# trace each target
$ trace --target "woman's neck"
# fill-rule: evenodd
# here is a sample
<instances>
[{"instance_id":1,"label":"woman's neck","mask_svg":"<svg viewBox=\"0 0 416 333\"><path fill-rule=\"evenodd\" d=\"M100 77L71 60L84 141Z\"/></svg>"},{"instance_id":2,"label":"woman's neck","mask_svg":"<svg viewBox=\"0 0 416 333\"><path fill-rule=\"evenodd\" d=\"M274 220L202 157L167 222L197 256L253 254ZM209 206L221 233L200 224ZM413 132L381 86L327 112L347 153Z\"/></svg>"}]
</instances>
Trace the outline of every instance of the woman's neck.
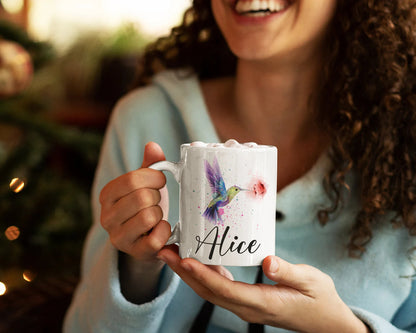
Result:
<instances>
[{"instance_id":1,"label":"woman's neck","mask_svg":"<svg viewBox=\"0 0 416 333\"><path fill-rule=\"evenodd\" d=\"M318 66L284 67L270 71L266 68L250 63L240 61L237 69L232 98L232 109L241 126L253 135L259 138L263 138L269 142L277 142L281 145L294 145L305 140L311 135L315 135L318 128L315 109L317 84L319 76Z\"/></svg>"},{"instance_id":2,"label":"woman's neck","mask_svg":"<svg viewBox=\"0 0 416 333\"><path fill-rule=\"evenodd\" d=\"M263 68L240 62L235 77L218 79L202 83L202 88L207 106L215 127L221 140L233 138L241 142L254 141L261 144L276 145L279 150L279 172L278 189L281 189L301 176L311 168L329 144L328 138L320 127L316 117L314 100L319 73L318 69L310 66L303 68L297 67L291 70L287 67L271 72Z\"/></svg>"}]
</instances>

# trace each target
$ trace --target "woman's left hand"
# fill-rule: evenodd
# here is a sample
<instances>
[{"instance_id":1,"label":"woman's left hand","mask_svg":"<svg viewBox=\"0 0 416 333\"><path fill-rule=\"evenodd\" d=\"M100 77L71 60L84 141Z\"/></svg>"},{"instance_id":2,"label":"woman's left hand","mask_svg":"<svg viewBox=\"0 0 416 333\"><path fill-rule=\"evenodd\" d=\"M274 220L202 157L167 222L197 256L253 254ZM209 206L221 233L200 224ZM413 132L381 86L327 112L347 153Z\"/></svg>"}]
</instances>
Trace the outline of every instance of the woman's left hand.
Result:
<instances>
[{"instance_id":1,"label":"woman's left hand","mask_svg":"<svg viewBox=\"0 0 416 333\"><path fill-rule=\"evenodd\" d=\"M222 266L207 266L196 260L188 258L182 260L178 255L175 247L169 246L160 251L158 257L165 262L201 297L234 313L247 322L264 324L302 332L369 332L367 326L353 314L337 293L332 279L326 274L312 266L299 264L293 265L276 256L270 256L265 259L262 266L266 276L277 284L273 285L261 284L249 284L241 282L233 281L231 273Z\"/></svg>"}]
</instances>

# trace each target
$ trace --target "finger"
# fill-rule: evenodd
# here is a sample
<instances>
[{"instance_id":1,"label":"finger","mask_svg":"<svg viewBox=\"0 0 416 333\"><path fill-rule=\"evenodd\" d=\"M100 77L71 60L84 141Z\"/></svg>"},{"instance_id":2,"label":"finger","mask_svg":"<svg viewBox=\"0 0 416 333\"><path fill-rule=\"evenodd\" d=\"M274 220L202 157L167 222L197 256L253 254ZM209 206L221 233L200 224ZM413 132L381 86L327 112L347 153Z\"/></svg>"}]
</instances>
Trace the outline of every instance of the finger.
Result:
<instances>
[{"instance_id":1,"label":"finger","mask_svg":"<svg viewBox=\"0 0 416 333\"><path fill-rule=\"evenodd\" d=\"M161 220L158 224L156 224L150 233L146 235L140 237L135 240L132 245L131 250L132 255L137 258L152 258L156 257L157 253L163 248L171 235L171 227L169 223L165 220Z\"/></svg>"},{"instance_id":2,"label":"finger","mask_svg":"<svg viewBox=\"0 0 416 333\"><path fill-rule=\"evenodd\" d=\"M186 283L201 297L215 304L231 311L240 316L251 308L248 303L250 303L252 295L248 295L248 299L242 299L242 301L237 301L228 295L228 291L232 294L235 289L236 294L240 293L243 295L242 289L253 287L255 290L257 286L253 286L240 282L234 282L216 272L218 267L206 266L193 259L181 259L175 250L166 247L161 251L159 252L158 257L169 265L171 269L177 273L185 283ZM208 273L210 279L214 281L219 281L219 285L228 282L229 284L225 288L220 291L216 290L212 290L205 285L205 281L199 278L195 271L200 268L204 268L204 271L200 272L201 276ZM196 267L193 267L192 263L196 263Z\"/></svg>"},{"instance_id":3,"label":"finger","mask_svg":"<svg viewBox=\"0 0 416 333\"><path fill-rule=\"evenodd\" d=\"M120 225L115 227L109 231L111 241L116 247L125 252L129 252L129 250L138 239L151 230L161 221L163 214L162 209L158 206L154 206L147 208L140 211L137 214Z\"/></svg>"},{"instance_id":4,"label":"finger","mask_svg":"<svg viewBox=\"0 0 416 333\"><path fill-rule=\"evenodd\" d=\"M178 248L177 246L172 247L170 246L166 246L157 254L158 258L166 262L169 267L174 271L189 285L202 297L206 298L208 293L212 297L212 293L206 288L201 285L198 285L191 275L189 271L181 265L182 260L179 255Z\"/></svg>"},{"instance_id":5,"label":"finger","mask_svg":"<svg viewBox=\"0 0 416 333\"><path fill-rule=\"evenodd\" d=\"M210 265L212 266L207 266L211 269L215 271L226 278L232 281L234 281L234 278L231 272L223 266L217 265Z\"/></svg>"},{"instance_id":6,"label":"finger","mask_svg":"<svg viewBox=\"0 0 416 333\"><path fill-rule=\"evenodd\" d=\"M291 264L281 258L274 256L267 256L263 262L263 270L266 276L271 280L298 290L304 293L308 292L311 288L318 280L320 275L324 275L322 272L312 266L300 264Z\"/></svg>"},{"instance_id":7,"label":"finger","mask_svg":"<svg viewBox=\"0 0 416 333\"><path fill-rule=\"evenodd\" d=\"M171 245L164 246L163 250L166 250L171 251L175 254L179 256L179 246L175 244L171 244ZM159 257L159 252L158 255Z\"/></svg>"},{"instance_id":8,"label":"finger","mask_svg":"<svg viewBox=\"0 0 416 333\"><path fill-rule=\"evenodd\" d=\"M162 148L156 143L154 142L150 142L145 145L143 160L141 168L147 168L152 164L161 161L165 160L165 156L163 151Z\"/></svg>"},{"instance_id":9,"label":"finger","mask_svg":"<svg viewBox=\"0 0 416 333\"><path fill-rule=\"evenodd\" d=\"M171 246L166 246L158 253L157 257L161 260L165 262L174 272L180 276L182 280L186 283L200 296L212 302L214 301L213 297L214 297L213 293L210 290L199 283L191 276L190 272L185 269L181 264L182 260L178 253L177 246L172 248Z\"/></svg>"},{"instance_id":10,"label":"finger","mask_svg":"<svg viewBox=\"0 0 416 333\"><path fill-rule=\"evenodd\" d=\"M147 168L154 163L165 160L166 159L163 151L161 147L157 143L153 142L150 142L145 145L143 160L141 168ZM169 203L168 192L166 186L160 189L161 193L161 200L160 205L164 213L163 218L167 220L169 212Z\"/></svg>"},{"instance_id":11,"label":"finger","mask_svg":"<svg viewBox=\"0 0 416 333\"><path fill-rule=\"evenodd\" d=\"M187 270L187 272L192 274L192 278L205 287L218 298L229 303L259 308L262 306L262 302L259 298L258 286L231 280L227 277L218 274L218 272L194 259L187 258L181 262L181 266Z\"/></svg>"},{"instance_id":12,"label":"finger","mask_svg":"<svg viewBox=\"0 0 416 333\"><path fill-rule=\"evenodd\" d=\"M159 171L151 169L139 169L127 173L109 182L101 191L99 199L103 207L108 207L112 205L123 197L139 189L144 188L161 189L165 185L166 181L165 175Z\"/></svg>"},{"instance_id":13,"label":"finger","mask_svg":"<svg viewBox=\"0 0 416 333\"><path fill-rule=\"evenodd\" d=\"M158 205L161 199L160 191L147 188L143 188L132 192L118 200L115 204L109 207L103 207L104 212L102 213L103 218L102 225L106 230L110 230L115 227L124 223L131 218L136 215L140 211L147 208Z\"/></svg>"}]
</instances>

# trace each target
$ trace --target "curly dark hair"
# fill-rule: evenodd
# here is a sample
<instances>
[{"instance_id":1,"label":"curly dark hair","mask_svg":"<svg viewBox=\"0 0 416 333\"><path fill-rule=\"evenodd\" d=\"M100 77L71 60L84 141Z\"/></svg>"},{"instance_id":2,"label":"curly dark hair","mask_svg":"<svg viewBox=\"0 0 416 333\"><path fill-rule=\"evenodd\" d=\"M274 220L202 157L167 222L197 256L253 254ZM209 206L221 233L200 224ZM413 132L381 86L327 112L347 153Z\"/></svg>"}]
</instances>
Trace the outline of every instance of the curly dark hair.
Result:
<instances>
[{"instance_id":1,"label":"curly dark hair","mask_svg":"<svg viewBox=\"0 0 416 333\"><path fill-rule=\"evenodd\" d=\"M331 214L342 206L343 199L341 193L342 187L349 187L345 182L345 176L352 169L356 170L360 178L362 208L358 213L348 246L350 256L359 257L372 237L372 228L380 221L379 217L389 212L396 213L390 222L396 227L405 226L412 235L416 235L416 25L416 0L338 0L336 12L328 31L327 54L318 101L317 109L325 129L329 134L332 142L330 155L333 165L323 184L332 202L331 206L318 212L319 221L323 226L327 223ZM236 58L230 51L215 22L209 0L194 0L192 7L185 12L182 23L171 30L170 35L159 39L147 47L138 70L138 85L148 84L155 73L164 68L188 68L201 79L234 75L236 67Z\"/></svg>"}]
</instances>

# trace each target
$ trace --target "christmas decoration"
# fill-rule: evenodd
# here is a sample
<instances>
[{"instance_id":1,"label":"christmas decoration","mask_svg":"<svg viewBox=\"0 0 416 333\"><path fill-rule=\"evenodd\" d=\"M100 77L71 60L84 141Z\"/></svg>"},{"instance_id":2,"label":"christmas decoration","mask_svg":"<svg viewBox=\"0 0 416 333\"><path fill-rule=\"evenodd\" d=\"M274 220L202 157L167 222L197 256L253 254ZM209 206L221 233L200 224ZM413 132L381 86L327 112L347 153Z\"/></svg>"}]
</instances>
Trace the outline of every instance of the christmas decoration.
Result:
<instances>
[{"instance_id":1,"label":"christmas decoration","mask_svg":"<svg viewBox=\"0 0 416 333\"><path fill-rule=\"evenodd\" d=\"M65 277L75 281L78 275L81 251L86 232L91 222L89 199L91 183L102 139L102 133L57 123L52 117L48 116L53 105L45 102L45 95L32 89L24 89L32 81L31 86L36 83L37 75L55 61L53 48L47 43L34 42L22 29L0 20L0 103L0 281L5 285L4 296L0 296L0 309L4 298L23 288L33 288L51 278L59 281ZM4 321L0 325L0 330Z\"/></svg>"},{"instance_id":2,"label":"christmas decoration","mask_svg":"<svg viewBox=\"0 0 416 333\"><path fill-rule=\"evenodd\" d=\"M20 45L30 54L33 64L35 70L39 69L44 65L50 63L51 60L55 58L56 53L52 45L48 43L35 41L29 36L25 30L5 20L0 20L0 37L4 40L12 41Z\"/></svg>"},{"instance_id":3,"label":"christmas decoration","mask_svg":"<svg viewBox=\"0 0 416 333\"><path fill-rule=\"evenodd\" d=\"M14 95L19 93L27 87L31 80L33 73L33 67L30 54L21 46L14 42L4 40L0 40L0 96L5 97Z\"/></svg>"},{"instance_id":4,"label":"christmas decoration","mask_svg":"<svg viewBox=\"0 0 416 333\"><path fill-rule=\"evenodd\" d=\"M105 38L99 43L97 34L93 36L97 43L80 38L79 43L58 58L50 44L33 41L22 29L0 20L0 44L7 41L21 46L30 57L33 68L32 78L27 78L29 86L8 92L0 98L0 301L0 332L60 332L62 325L62 320L78 279L82 247L87 231L91 224L90 191L105 126L112 105L129 86L128 79L108 75L102 69L105 58L124 57L112 50L122 50L123 54L133 52L127 45L137 45L137 36L130 30L117 31L116 38ZM117 92L108 97L109 85L107 81L116 82ZM120 73L119 67L111 67L108 73ZM135 63L128 61L130 72L134 71Z\"/></svg>"}]
</instances>

